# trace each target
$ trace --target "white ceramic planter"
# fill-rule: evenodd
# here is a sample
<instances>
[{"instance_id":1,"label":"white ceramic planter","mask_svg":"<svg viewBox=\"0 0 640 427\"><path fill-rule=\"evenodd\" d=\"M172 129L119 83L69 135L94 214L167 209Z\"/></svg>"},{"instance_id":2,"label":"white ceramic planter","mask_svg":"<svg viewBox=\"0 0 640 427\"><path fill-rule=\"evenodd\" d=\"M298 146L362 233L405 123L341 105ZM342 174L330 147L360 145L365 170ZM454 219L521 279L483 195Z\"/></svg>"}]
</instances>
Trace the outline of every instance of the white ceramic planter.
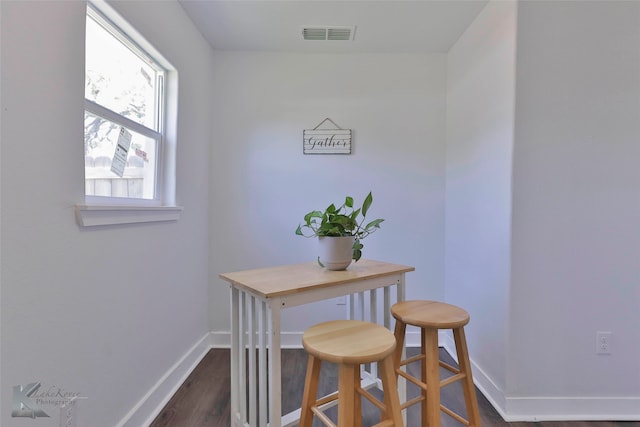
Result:
<instances>
[{"instance_id":1,"label":"white ceramic planter","mask_svg":"<svg viewBox=\"0 0 640 427\"><path fill-rule=\"evenodd\" d=\"M328 270L344 270L351 264L353 255L353 245L355 240L355 236L331 237L324 236L318 238L319 255L320 261Z\"/></svg>"}]
</instances>

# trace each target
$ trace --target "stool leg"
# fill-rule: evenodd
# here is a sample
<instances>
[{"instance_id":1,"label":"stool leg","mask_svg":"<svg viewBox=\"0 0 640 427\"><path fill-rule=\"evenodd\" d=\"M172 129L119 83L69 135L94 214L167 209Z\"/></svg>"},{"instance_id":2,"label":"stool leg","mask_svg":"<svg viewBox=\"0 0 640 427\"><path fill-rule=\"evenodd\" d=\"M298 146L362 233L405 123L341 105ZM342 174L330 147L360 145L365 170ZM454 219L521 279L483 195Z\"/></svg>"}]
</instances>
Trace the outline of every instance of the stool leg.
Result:
<instances>
[{"instance_id":1,"label":"stool leg","mask_svg":"<svg viewBox=\"0 0 640 427\"><path fill-rule=\"evenodd\" d=\"M379 365L383 387L385 409L383 416L393 421L395 427L403 427L403 423L397 386L397 376L394 363L392 357L390 356L384 359Z\"/></svg>"},{"instance_id":2,"label":"stool leg","mask_svg":"<svg viewBox=\"0 0 640 427\"><path fill-rule=\"evenodd\" d=\"M424 328L421 328L421 345L420 350L422 358L423 357L422 361L421 372L421 381L424 388L421 389L422 398L421 407L421 415L422 425L427 425L428 411L427 404L428 402L427 397L428 399L427 384L428 360L426 356L427 353L426 348L427 350L426 332Z\"/></svg>"},{"instance_id":3,"label":"stool leg","mask_svg":"<svg viewBox=\"0 0 640 427\"><path fill-rule=\"evenodd\" d=\"M304 386L301 410L301 414L299 426L302 427L312 427L313 413L311 409L316 403L317 394L321 364L321 360L316 358L310 354L308 356L308 362Z\"/></svg>"},{"instance_id":4,"label":"stool leg","mask_svg":"<svg viewBox=\"0 0 640 427\"><path fill-rule=\"evenodd\" d=\"M465 377L463 380L463 388L468 421L469 421L469 427L480 427L480 419L478 405L472 375L468 351L464 329L461 327L453 330L456 349L460 371L464 373Z\"/></svg>"},{"instance_id":5,"label":"stool leg","mask_svg":"<svg viewBox=\"0 0 640 427\"><path fill-rule=\"evenodd\" d=\"M350 427L354 426L355 399L357 394L358 398L360 394L356 392L355 385L355 375L354 370L359 370L359 365L341 364L339 366L338 391L339 396L338 411L338 427Z\"/></svg>"},{"instance_id":6,"label":"stool leg","mask_svg":"<svg viewBox=\"0 0 640 427\"><path fill-rule=\"evenodd\" d=\"M354 427L362 427L362 398L359 392L357 391L361 389L361 372L360 365L356 365L354 371L354 390L356 390L356 393L354 393Z\"/></svg>"},{"instance_id":7,"label":"stool leg","mask_svg":"<svg viewBox=\"0 0 640 427\"><path fill-rule=\"evenodd\" d=\"M423 328L423 350L426 356L423 368L423 376L426 372L427 397L426 408L423 404L422 420L424 425L426 419L426 424L429 427L440 427L440 389L439 366L438 341L438 330L431 328ZM425 409L426 411L426 418L425 417Z\"/></svg>"},{"instance_id":8,"label":"stool leg","mask_svg":"<svg viewBox=\"0 0 640 427\"><path fill-rule=\"evenodd\" d=\"M396 370L400 369L400 365L402 358L402 352L404 347L404 343L406 332L406 324L398 319L396 319L394 334L396 341L396 346L393 357L393 361L395 369ZM396 372L396 382L399 375Z\"/></svg>"}]
</instances>

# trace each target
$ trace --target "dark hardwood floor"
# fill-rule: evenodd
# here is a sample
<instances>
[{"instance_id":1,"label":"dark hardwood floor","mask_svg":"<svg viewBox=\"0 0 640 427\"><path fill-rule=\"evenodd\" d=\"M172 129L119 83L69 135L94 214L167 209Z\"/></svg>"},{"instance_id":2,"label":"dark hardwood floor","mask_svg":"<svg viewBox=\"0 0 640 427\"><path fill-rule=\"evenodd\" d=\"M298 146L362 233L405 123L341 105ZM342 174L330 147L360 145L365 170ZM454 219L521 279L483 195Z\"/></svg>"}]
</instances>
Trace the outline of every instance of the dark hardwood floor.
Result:
<instances>
[{"instance_id":1,"label":"dark hardwood floor","mask_svg":"<svg viewBox=\"0 0 640 427\"><path fill-rule=\"evenodd\" d=\"M230 427L230 351L223 349L212 349L205 357L149 427ZM282 391L283 413L287 413L300 407L307 357L303 350L283 350L282 359ZM481 393L477 392L482 423L483 427L640 427L640 422L615 422L611 421L585 422L581 421L561 422L505 422ZM442 402L455 411L465 414L461 388L458 381L442 390ZM329 364L323 364L321 373L320 392L325 394L337 389L337 368ZM363 405L363 427L371 426L379 420L378 410L365 399ZM415 405L407 410L407 427L420 427L419 406ZM442 418L442 427L458 427L462 425L443 413ZM406 391L409 396L416 396L419 390L410 383ZM441 358L449 363L454 364L448 353L441 348ZM335 420L336 408L331 408L327 413ZM315 419L314 427L323 425ZM409 354L414 349L408 349Z\"/></svg>"}]
</instances>

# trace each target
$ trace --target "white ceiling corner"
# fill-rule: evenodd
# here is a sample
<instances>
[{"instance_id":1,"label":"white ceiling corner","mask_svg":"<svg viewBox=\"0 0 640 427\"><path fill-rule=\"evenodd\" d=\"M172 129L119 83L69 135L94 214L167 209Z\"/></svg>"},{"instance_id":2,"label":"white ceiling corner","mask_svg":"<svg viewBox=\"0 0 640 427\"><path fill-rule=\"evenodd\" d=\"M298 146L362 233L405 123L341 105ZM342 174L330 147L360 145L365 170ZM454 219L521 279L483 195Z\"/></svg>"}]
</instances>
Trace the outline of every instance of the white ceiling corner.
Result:
<instances>
[{"instance_id":1,"label":"white ceiling corner","mask_svg":"<svg viewBox=\"0 0 640 427\"><path fill-rule=\"evenodd\" d=\"M384 52L388 53L447 52L484 7L489 0L275 0L179 0L182 7L214 49L249 51L312 52ZM300 36L303 27L357 27L356 37L348 42L305 40Z\"/></svg>"}]
</instances>

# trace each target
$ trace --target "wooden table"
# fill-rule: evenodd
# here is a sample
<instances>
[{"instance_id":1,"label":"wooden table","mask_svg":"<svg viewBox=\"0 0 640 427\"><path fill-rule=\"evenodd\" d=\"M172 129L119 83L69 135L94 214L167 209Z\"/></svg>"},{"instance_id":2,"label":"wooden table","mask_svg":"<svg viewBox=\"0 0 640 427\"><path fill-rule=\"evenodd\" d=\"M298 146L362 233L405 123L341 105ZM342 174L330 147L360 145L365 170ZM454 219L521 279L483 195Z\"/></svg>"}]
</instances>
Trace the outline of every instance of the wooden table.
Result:
<instances>
[{"instance_id":1,"label":"wooden table","mask_svg":"<svg viewBox=\"0 0 640 427\"><path fill-rule=\"evenodd\" d=\"M391 328L390 306L394 303L405 299L405 272L414 271L414 267L362 259L342 271L331 271L321 268L314 262L220 274L220 278L231 283L231 425L235 427L280 427L294 425L299 419L299 409L282 417L281 394L281 309L317 301L348 295L349 299L347 318L371 321ZM369 372L364 372L363 386L380 385L374 365ZM383 301L382 307L378 306L379 293ZM395 287L395 299L390 290Z\"/></svg>"}]
</instances>

